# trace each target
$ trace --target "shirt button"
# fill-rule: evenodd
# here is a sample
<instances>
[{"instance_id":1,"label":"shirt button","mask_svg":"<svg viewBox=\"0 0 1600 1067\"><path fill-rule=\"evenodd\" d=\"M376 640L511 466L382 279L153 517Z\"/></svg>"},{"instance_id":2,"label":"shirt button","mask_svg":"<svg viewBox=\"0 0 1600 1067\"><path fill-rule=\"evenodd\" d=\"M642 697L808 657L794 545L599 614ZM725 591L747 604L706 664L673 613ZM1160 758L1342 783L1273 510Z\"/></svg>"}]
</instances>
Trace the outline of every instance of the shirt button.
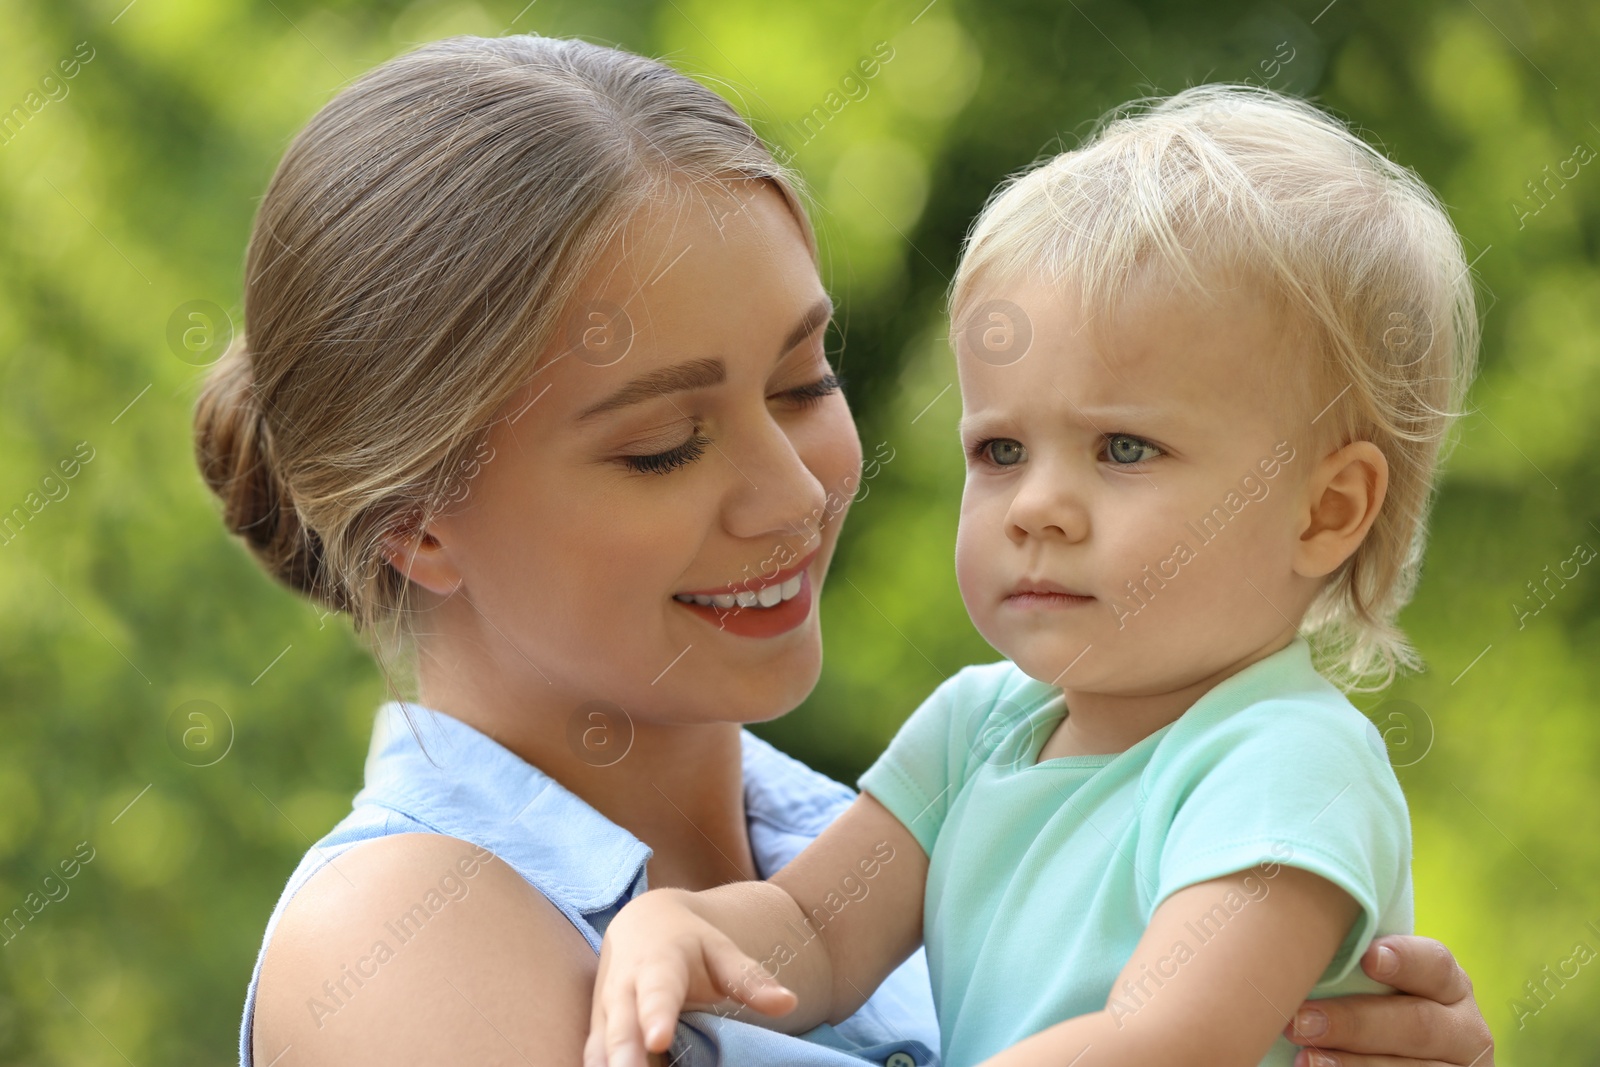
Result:
<instances>
[{"instance_id":1,"label":"shirt button","mask_svg":"<svg viewBox=\"0 0 1600 1067\"><path fill-rule=\"evenodd\" d=\"M908 1054L904 1052L894 1052L885 1060L885 1067L916 1067L914 1059Z\"/></svg>"}]
</instances>

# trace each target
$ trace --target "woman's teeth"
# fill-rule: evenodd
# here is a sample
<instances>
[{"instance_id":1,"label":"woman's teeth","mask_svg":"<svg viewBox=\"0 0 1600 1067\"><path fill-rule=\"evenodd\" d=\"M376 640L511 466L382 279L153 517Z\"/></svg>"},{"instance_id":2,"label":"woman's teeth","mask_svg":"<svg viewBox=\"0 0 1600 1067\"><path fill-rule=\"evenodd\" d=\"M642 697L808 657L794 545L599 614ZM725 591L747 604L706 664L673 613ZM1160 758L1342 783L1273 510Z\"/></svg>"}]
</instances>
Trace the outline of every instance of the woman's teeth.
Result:
<instances>
[{"instance_id":1,"label":"woman's teeth","mask_svg":"<svg viewBox=\"0 0 1600 1067\"><path fill-rule=\"evenodd\" d=\"M706 595L676 594L673 598L681 602L714 607L725 610L735 608L769 608L791 599L799 593L802 583L801 575L797 575L783 583L767 586L755 591L744 590L734 594Z\"/></svg>"}]
</instances>

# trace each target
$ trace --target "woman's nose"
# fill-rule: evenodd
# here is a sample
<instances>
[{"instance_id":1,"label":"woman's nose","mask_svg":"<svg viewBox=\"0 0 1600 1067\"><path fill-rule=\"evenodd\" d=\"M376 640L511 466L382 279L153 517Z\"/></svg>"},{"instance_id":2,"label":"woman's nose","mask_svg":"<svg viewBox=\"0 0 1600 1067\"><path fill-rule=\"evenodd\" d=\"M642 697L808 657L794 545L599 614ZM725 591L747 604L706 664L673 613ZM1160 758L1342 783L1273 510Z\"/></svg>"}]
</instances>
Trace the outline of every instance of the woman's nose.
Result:
<instances>
[{"instance_id":1,"label":"woman's nose","mask_svg":"<svg viewBox=\"0 0 1600 1067\"><path fill-rule=\"evenodd\" d=\"M793 440L777 424L770 422L739 437L738 446L730 446L723 455L733 470L734 485L724 518L731 535L741 538L803 539L809 542L842 511L848 500L832 500L816 473L807 464Z\"/></svg>"}]
</instances>

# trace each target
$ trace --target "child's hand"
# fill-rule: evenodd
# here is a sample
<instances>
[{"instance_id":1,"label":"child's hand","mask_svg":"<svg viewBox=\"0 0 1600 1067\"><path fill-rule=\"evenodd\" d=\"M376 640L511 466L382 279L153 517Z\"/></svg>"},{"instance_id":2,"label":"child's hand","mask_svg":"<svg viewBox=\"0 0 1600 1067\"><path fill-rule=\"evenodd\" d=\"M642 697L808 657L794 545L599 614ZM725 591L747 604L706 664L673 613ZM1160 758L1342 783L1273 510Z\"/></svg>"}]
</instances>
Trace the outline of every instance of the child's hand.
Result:
<instances>
[{"instance_id":1,"label":"child's hand","mask_svg":"<svg viewBox=\"0 0 1600 1067\"><path fill-rule=\"evenodd\" d=\"M692 908L692 894L679 890L664 889L647 892L625 906L607 928L601 950L592 1007L590 1032L584 1048L584 1067L646 1067L646 1052L666 1052L671 1042L680 1010L715 1010L732 1002L771 1016L785 1015L796 1007L796 994L765 974L760 965L739 949L735 943Z\"/></svg>"}]
</instances>

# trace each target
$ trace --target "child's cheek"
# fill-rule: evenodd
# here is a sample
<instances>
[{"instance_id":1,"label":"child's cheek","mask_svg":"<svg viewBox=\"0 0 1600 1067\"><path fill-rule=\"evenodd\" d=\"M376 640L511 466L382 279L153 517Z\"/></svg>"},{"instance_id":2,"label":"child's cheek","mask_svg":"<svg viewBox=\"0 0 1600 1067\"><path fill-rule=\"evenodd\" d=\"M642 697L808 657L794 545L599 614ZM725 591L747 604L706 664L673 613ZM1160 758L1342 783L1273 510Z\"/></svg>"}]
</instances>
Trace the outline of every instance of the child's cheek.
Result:
<instances>
[{"instance_id":1,"label":"child's cheek","mask_svg":"<svg viewBox=\"0 0 1600 1067\"><path fill-rule=\"evenodd\" d=\"M964 511L957 531L956 560L956 577L962 599L970 617L981 633L988 634L999 595L995 587L999 564L993 538L984 536L981 517Z\"/></svg>"}]
</instances>

